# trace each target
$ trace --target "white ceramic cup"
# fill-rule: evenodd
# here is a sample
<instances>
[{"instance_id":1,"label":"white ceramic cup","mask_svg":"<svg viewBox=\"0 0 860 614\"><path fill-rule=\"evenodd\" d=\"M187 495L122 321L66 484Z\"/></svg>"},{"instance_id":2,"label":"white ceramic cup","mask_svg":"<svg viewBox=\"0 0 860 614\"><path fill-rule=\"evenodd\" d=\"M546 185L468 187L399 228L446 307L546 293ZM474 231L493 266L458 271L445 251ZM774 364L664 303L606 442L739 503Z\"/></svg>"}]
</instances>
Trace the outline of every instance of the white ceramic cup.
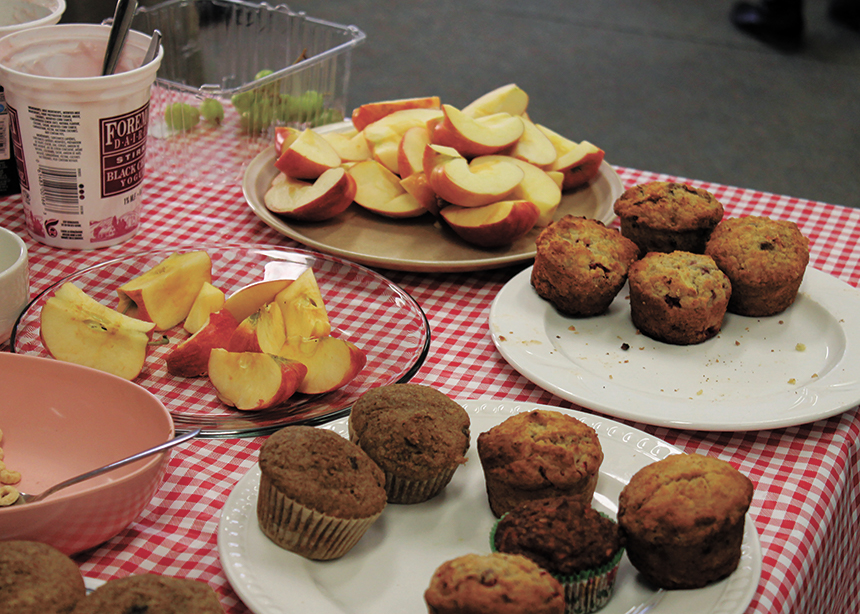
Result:
<instances>
[{"instance_id":1,"label":"white ceramic cup","mask_svg":"<svg viewBox=\"0 0 860 614\"><path fill-rule=\"evenodd\" d=\"M0 343L5 343L10 337L12 329L18 317L29 301L29 273L27 247L22 239L16 234L0 226Z\"/></svg>"}]
</instances>

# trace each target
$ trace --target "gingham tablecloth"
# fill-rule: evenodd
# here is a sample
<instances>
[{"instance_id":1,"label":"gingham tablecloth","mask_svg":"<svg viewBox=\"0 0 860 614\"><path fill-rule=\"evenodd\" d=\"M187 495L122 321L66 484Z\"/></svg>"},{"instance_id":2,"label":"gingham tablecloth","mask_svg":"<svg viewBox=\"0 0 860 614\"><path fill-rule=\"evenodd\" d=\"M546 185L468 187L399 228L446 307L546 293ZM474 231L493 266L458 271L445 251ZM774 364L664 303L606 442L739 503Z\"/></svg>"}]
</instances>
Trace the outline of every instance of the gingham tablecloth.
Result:
<instances>
[{"instance_id":1,"label":"gingham tablecloth","mask_svg":"<svg viewBox=\"0 0 860 614\"><path fill-rule=\"evenodd\" d=\"M837 416L798 427L743 433L681 431L637 424L632 425L683 449L728 460L754 481L755 493L750 512L759 533L763 552L763 573L749 613L843 613L860 611L860 501L860 416L856 407ZM236 482L255 464L262 438L241 439L202 439L174 450L165 481L143 513L129 528L102 546L75 557L86 577L100 579L150 572L200 579L215 587L228 614L245 614L249 611L229 585L217 554L217 529L222 506ZM499 290L520 269L451 274L426 274L380 271L411 294L423 308L431 324L433 340L429 356L412 381L436 387L456 400L483 397L577 408L532 384L509 366L494 348L487 324L489 306ZM142 229L126 244L89 252L53 249L29 239L24 228L21 196L0 198L0 224L24 236L29 248L33 295L69 273L129 252L199 242L258 243L302 247L261 223L245 203L239 186L207 187L150 172L145 185ZM728 215L768 215L797 222L811 243L811 265L856 287L860 281L860 210L618 167L624 186L654 180L678 179L709 190L725 205Z\"/></svg>"}]
</instances>

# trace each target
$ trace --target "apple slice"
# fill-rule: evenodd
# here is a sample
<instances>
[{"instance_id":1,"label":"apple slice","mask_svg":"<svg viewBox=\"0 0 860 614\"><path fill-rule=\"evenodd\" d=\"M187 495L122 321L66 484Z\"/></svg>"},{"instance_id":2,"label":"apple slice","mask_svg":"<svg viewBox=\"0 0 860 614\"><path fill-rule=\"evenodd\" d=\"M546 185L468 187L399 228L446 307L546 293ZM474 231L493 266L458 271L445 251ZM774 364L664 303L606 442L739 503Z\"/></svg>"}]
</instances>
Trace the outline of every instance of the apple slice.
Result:
<instances>
[{"instance_id":1,"label":"apple slice","mask_svg":"<svg viewBox=\"0 0 860 614\"><path fill-rule=\"evenodd\" d=\"M432 143L452 147L467 157L497 153L514 145L524 132L524 124L521 116L504 113L498 113L477 118L470 117L451 105L443 104L444 119L435 126L432 135Z\"/></svg>"},{"instance_id":2,"label":"apple slice","mask_svg":"<svg viewBox=\"0 0 860 614\"><path fill-rule=\"evenodd\" d=\"M252 411L267 409L284 403L291 398L308 371L304 364L274 355L255 352L230 352L221 348L215 348L210 353L208 371L209 378L219 398L222 402L239 410Z\"/></svg>"},{"instance_id":3,"label":"apple slice","mask_svg":"<svg viewBox=\"0 0 860 614\"><path fill-rule=\"evenodd\" d=\"M430 144L430 132L426 127L420 126L416 126L406 131L400 141L398 147L397 172L402 179L419 172L423 172L423 158L426 147Z\"/></svg>"},{"instance_id":4,"label":"apple slice","mask_svg":"<svg viewBox=\"0 0 860 614\"><path fill-rule=\"evenodd\" d=\"M510 149L505 151L505 154L543 168L550 165L557 159L557 153L554 145L544 133L530 120L523 116L524 131L521 137Z\"/></svg>"},{"instance_id":5,"label":"apple slice","mask_svg":"<svg viewBox=\"0 0 860 614\"><path fill-rule=\"evenodd\" d=\"M523 115L527 110L529 99L527 93L515 84L511 83L497 88L486 93L467 105L462 109L463 113L471 117L480 117L502 112L512 115Z\"/></svg>"},{"instance_id":6,"label":"apple slice","mask_svg":"<svg viewBox=\"0 0 860 614\"><path fill-rule=\"evenodd\" d=\"M155 324L130 317L97 302L72 283L68 282L61 286L53 296L47 300L40 313L40 333L42 342L47 351L56 359L98 369L131 380L138 376L144 364L151 331L155 328Z\"/></svg>"},{"instance_id":7,"label":"apple slice","mask_svg":"<svg viewBox=\"0 0 860 614\"><path fill-rule=\"evenodd\" d=\"M334 147L317 132L309 128L297 133L293 131L285 140L280 154L274 162L274 166L284 174L297 179L315 179L328 169L338 167L341 163L341 159Z\"/></svg>"},{"instance_id":8,"label":"apple slice","mask_svg":"<svg viewBox=\"0 0 860 614\"><path fill-rule=\"evenodd\" d=\"M183 324L183 328L189 333L193 334L202 328L210 314L218 311L223 308L225 301L225 295L223 291L206 281L201 287L195 299Z\"/></svg>"},{"instance_id":9,"label":"apple slice","mask_svg":"<svg viewBox=\"0 0 860 614\"><path fill-rule=\"evenodd\" d=\"M191 336L174 347L166 356L166 366L168 373L181 377L191 377L206 376L208 369L209 356L212 349L227 347L235 330L239 324L229 311L221 310L210 314L201 328Z\"/></svg>"},{"instance_id":10,"label":"apple slice","mask_svg":"<svg viewBox=\"0 0 860 614\"><path fill-rule=\"evenodd\" d=\"M355 179L357 187L354 202L366 209L383 216L395 218L408 218L420 216L426 213L426 209L410 194L400 184L400 178L375 159L358 163L349 169L349 174Z\"/></svg>"},{"instance_id":11,"label":"apple slice","mask_svg":"<svg viewBox=\"0 0 860 614\"><path fill-rule=\"evenodd\" d=\"M363 133L371 152L373 158L382 164L393 173L398 173L398 159L399 145L405 133L410 129L416 127L427 128L430 123L440 119L444 115L440 109L411 108L394 112L365 127Z\"/></svg>"},{"instance_id":12,"label":"apple slice","mask_svg":"<svg viewBox=\"0 0 860 614\"><path fill-rule=\"evenodd\" d=\"M258 311L239 322L225 348L232 352L259 352L276 353L286 340L286 336L282 311L279 303L274 301L263 306Z\"/></svg>"},{"instance_id":13,"label":"apple slice","mask_svg":"<svg viewBox=\"0 0 860 614\"><path fill-rule=\"evenodd\" d=\"M351 342L333 336L326 336L321 338L311 339L290 336L278 355L306 365L307 373L299 386L298 391L307 394L319 394L338 389L353 379L365 367L367 360L365 354Z\"/></svg>"},{"instance_id":14,"label":"apple slice","mask_svg":"<svg viewBox=\"0 0 860 614\"><path fill-rule=\"evenodd\" d=\"M417 201L420 205L434 216L438 216L439 208L437 195L430 186L426 174L422 171L412 174L400 180L401 187Z\"/></svg>"},{"instance_id":15,"label":"apple slice","mask_svg":"<svg viewBox=\"0 0 860 614\"><path fill-rule=\"evenodd\" d=\"M308 268L291 284L277 295L274 300L280 307L286 336L298 336L310 338L326 336L330 334L331 327L321 292L312 269Z\"/></svg>"},{"instance_id":16,"label":"apple slice","mask_svg":"<svg viewBox=\"0 0 860 614\"><path fill-rule=\"evenodd\" d=\"M453 206L444 207L440 212L442 217L456 234L469 243L489 248L507 245L526 235L535 225L540 213L536 205L526 200L509 200L489 204L482 207L472 207L468 208Z\"/></svg>"},{"instance_id":17,"label":"apple slice","mask_svg":"<svg viewBox=\"0 0 860 614\"><path fill-rule=\"evenodd\" d=\"M428 176L428 183L438 197L450 203L464 207L478 207L505 199L524 178L524 171L516 164L500 159L494 159L469 163L462 157L452 157L435 165Z\"/></svg>"},{"instance_id":18,"label":"apple slice","mask_svg":"<svg viewBox=\"0 0 860 614\"><path fill-rule=\"evenodd\" d=\"M577 143L538 123L537 128L546 135L556 149L557 155L556 159L546 170L557 171L563 174L562 190L566 191L575 189L588 183L599 173L600 167L605 155L604 151L587 141Z\"/></svg>"},{"instance_id":19,"label":"apple slice","mask_svg":"<svg viewBox=\"0 0 860 614\"><path fill-rule=\"evenodd\" d=\"M313 222L328 220L335 217L344 211L352 204L356 190L356 182L342 167L325 170L312 184L280 174L276 178L264 197L265 206L272 212L291 219Z\"/></svg>"},{"instance_id":20,"label":"apple slice","mask_svg":"<svg viewBox=\"0 0 860 614\"><path fill-rule=\"evenodd\" d=\"M543 227L551 223L562 198L561 185L561 173L553 172L555 176L534 165L524 161L506 156L495 155L475 158L471 163L489 162L495 160L506 161L517 165L524 173L523 179L510 194L508 198L512 200L527 200L536 205L540 211L540 215L535 225Z\"/></svg>"},{"instance_id":21,"label":"apple slice","mask_svg":"<svg viewBox=\"0 0 860 614\"><path fill-rule=\"evenodd\" d=\"M352 130L346 133L332 131L328 132L322 133L322 137L331 144L334 149L338 154L343 162L356 162L372 158L370 150L363 133Z\"/></svg>"},{"instance_id":22,"label":"apple slice","mask_svg":"<svg viewBox=\"0 0 860 614\"><path fill-rule=\"evenodd\" d=\"M187 316L196 297L204 283L212 281L210 256L204 250L172 254L156 266L118 288L118 305L117 310L135 318L154 322L157 330L167 330L183 321Z\"/></svg>"},{"instance_id":23,"label":"apple slice","mask_svg":"<svg viewBox=\"0 0 860 614\"><path fill-rule=\"evenodd\" d=\"M241 288L228 297L225 303L225 307L234 317L237 321L241 322L274 299L277 294L293 282L293 279L276 279L255 282Z\"/></svg>"},{"instance_id":24,"label":"apple slice","mask_svg":"<svg viewBox=\"0 0 860 614\"><path fill-rule=\"evenodd\" d=\"M351 117L353 125L357 130L361 131L367 126L392 113L401 110L421 108L428 109L440 109L440 98L437 96L426 96L374 102L365 104L360 106L353 111Z\"/></svg>"}]
</instances>

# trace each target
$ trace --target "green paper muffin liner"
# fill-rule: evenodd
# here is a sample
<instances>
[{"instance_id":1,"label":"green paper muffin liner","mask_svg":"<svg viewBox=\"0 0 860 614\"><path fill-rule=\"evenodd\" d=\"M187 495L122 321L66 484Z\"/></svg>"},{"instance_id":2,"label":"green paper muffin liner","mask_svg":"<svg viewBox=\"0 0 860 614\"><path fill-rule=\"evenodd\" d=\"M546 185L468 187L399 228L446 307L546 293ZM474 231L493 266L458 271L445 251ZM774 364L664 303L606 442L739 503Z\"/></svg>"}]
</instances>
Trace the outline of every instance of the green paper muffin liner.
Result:
<instances>
[{"instance_id":1,"label":"green paper muffin liner","mask_svg":"<svg viewBox=\"0 0 860 614\"><path fill-rule=\"evenodd\" d=\"M550 572L559 582L562 586L565 598L565 614L589 614L602 608L608 603L612 596L619 566L625 550L621 547L610 561L598 567L584 570L572 575L557 574ZM500 522L507 514L495 522L490 533L490 547L492 552L497 552L495 544L495 534ZM609 517L601 512L604 517Z\"/></svg>"}]
</instances>

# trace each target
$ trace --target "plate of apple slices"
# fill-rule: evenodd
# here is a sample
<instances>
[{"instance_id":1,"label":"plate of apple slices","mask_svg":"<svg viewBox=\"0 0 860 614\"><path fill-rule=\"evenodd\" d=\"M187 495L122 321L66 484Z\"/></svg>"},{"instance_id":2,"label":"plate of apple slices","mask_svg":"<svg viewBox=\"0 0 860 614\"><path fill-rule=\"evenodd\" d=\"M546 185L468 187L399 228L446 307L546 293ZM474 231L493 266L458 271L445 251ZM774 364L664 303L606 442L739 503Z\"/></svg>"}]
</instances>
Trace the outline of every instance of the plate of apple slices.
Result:
<instances>
[{"instance_id":1,"label":"plate of apple slices","mask_svg":"<svg viewBox=\"0 0 860 614\"><path fill-rule=\"evenodd\" d=\"M271 246L197 245L137 253L89 267L58 281L31 300L17 322L10 343L12 352L56 358L106 371L135 382L156 395L171 412L177 431L200 427L204 436L229 437L265 434L289 424L321 424L346 414L354 401L369 388L409 380L422 365L429 351L431 332L423 310L409 294L374 271L336 257L309 251Z\"/></svg>"},{"instance_id":2,"label":"plate of apple slices","mask_svg":"<svg viewBox=\"0 0 860 614\"><path fill-rule=\"evenodd\" d=\"M415 272L456 272L498 268L528 261L535 256L535 237L546 224L569 214L597 219L607 224L614 219L613 204L623 191L623 184L600 148L586 141L576 142L534 121L527 115L528 95L515 84L508 84L485 94L460 110L434 96L374 102L356 108L350 120L313 129L277 127L273 145L255 157L244 172L243 191L250 208L266 224L303 245L368 266Z\"/></svg>"}]
</instances>

